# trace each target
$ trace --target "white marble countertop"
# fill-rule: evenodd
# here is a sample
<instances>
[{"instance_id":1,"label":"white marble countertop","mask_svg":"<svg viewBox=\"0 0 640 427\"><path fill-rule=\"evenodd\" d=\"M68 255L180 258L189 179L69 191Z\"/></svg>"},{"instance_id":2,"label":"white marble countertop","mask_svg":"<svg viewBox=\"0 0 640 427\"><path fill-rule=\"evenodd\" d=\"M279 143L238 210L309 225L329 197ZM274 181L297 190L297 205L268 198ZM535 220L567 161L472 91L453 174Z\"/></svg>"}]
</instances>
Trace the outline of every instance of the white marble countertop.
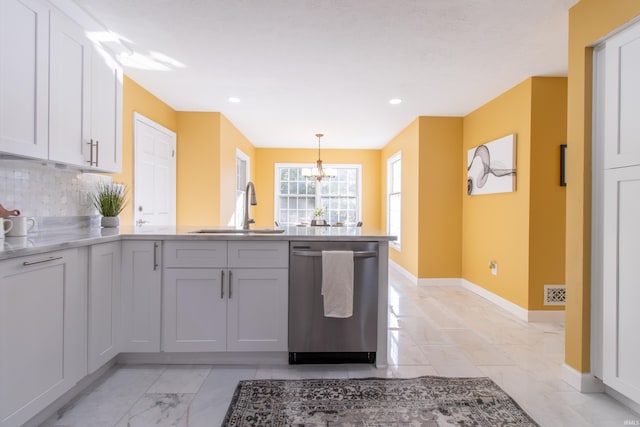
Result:
<instances>
[{"instance_id":1,"label":"white marble countertop","mask_svg":"<svg viewBox=\"0 0 640 427\"><path fill-rule=\"evenodd\" d=\"M7 237L0 241L0 260L20 256L37 254L55 250L85 246L119 240L245 240L268 241L316 240L339 241L388 241L397 239L378 230L359 227L286 227L283 233L271 234L253 233L249 234L227 233L205 234L194 233L194 231L207 228L218 228L222 227L168 226L145 226L139 227L123 226L119 228L106 228L88 227L58 231L47 229L21 237Z\"/></svg>"}]
</instances>

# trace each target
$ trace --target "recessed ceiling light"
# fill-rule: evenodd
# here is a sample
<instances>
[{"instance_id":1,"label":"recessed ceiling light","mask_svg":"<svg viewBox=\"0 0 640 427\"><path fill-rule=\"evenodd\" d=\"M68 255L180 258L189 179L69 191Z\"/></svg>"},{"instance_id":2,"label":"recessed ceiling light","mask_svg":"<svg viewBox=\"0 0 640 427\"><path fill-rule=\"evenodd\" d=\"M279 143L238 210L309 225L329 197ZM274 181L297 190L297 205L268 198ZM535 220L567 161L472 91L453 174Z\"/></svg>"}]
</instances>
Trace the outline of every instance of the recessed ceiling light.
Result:
<instances>
[{"instance_id":1,"label":"recessed ceiling light","mask_svg":"<svg viewBox=\"0 0 640 427\"><path fill-rule=\"evenodd\" d=\"M228 101L234 103L239 103L240 101L240 99L236 97L230 97L229 96Z\"/></svg>"},{"instance_id":2,"label":"recessed ceiling light","mask_svg":"<svg viewBox=\"0 0 640 427\"><path fill-rule=\"evenodd\" d=\"M395 105L400 104L402 101L402 99L398 98L392 98L394 99L390 99L389 102L390 104Z\"/></svg>"}]
</instances>

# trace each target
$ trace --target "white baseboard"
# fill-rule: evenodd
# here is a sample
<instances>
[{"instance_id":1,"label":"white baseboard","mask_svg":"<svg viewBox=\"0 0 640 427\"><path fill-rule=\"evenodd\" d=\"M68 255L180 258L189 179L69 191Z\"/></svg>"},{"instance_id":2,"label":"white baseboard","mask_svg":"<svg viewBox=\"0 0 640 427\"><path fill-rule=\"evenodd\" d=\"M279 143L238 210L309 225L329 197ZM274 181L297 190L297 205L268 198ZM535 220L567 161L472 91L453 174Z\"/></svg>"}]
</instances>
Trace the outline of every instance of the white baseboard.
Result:
<instances>
[{"instance_id":1,"label":"white baseboard","mask_svg":"<svg viewBox=\"0 0 640 427\"><path fill-rule=\"evenodd\" d=\"M389 264L390 270L394 270L400 274L412 283L421 286L460 286L462 279L456 278L418 278L410 272L397 263L389 259Z\"/></svg>"},{"instance_id":2,"label":"white baseboard","mask_svg":"<svg viewBox=\"0 0 640 427\"><path fill-rule=\"evenodd\" d=\"M492 302L520 319L527 322L538 323L561 322L565 320L565 310L528 310L489 291L482 287L464 279L460 279L462 287Z\"/></svg>"},{"instance_id":3,"label":"white baseboard","mask_svg":"<svg viewBox=\"0 0 640 427\"><path fill-rule=\"evenodd\" d=\"M488 300L524 321L528 321L529 317L529 312L525 309L487 290L482 287L462 278L462 287Z\"/></svg>"},{"instance_id":4,"label":"white baseboard","mask_svg":"<svg viewBox=\"0 0 640 427\"><path fill-rule=\"evenodd\" d=\"M407 270L402 267L402 266L390 259L389 260L389 266L390 270L394 270L395 271L403 276L413 284L417 284L419 279Z\"/></svg>"},{"instance_id":5,"label":"white baseboard","mask_svg":"<svg viewBox=\"0 0 640 427\"><path fill-rule=\"evenodd\" d=\"M537 323L556 322L563 322L565 319L565 310L527 310L489 291L482 287L462 278L418 278L395 262L390 259L389 264L390 270L393 270L400 274L412 283L421 286L460 286L490 301L518 318L527 322Z\"/></svg>"},{"instance_id":6,"label":"white baseboard","mask_svg":"<svg viewBox=\"0 0 640 427\"><path fill-rule=\"evenodd\" d=\"M581 373L565 363L562 366L561 378L568 384L582 393L600 393L605 391L605 387L601 380L595 377L590 373Z\"/></svg>"}]
</instances>

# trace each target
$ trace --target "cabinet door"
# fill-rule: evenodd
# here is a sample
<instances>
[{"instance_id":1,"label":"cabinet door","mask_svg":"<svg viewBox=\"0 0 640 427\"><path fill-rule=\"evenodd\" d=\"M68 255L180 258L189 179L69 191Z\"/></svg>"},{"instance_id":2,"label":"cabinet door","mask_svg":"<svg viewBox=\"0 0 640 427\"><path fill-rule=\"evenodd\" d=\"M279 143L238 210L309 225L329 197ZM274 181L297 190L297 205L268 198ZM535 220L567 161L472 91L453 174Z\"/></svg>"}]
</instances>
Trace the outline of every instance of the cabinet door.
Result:
<instances>
[{"instance_id":1,"label":"cabinet door","mask_svg":"<svg viewBox=\"0 0 640 427\"><path fill-rule=\"evenodd\" d=\"M83 284L84 275L79 248L33 256L16 258L0 262L0 358L0 426L4 427L21 425L72 387L86 372L86 288Z\"/></svg>"},{"instance_id":2,"label":"cabinet door","mask_svg":"<svg viewBox=\"0 0 640 427\"><path fill-rule=\"evenodd\" d=\"M113 242L95 245L90 248L89 262L88 329L88 365L89 373L92 373L102 366L119 353L120 307L120 269L121 259L119 242Z\"/></svg>"},{"instance_id":3,"label":"cabinet door","mask_svg":"<svg viewBox=\"0 0 640 427\"><path fill-rule=\"evenodd\" d=\"M288 345L288 269L229 269L229 275L227 333L227 351L287 351Z\"/></svg>"},{"instance_id":4,"label":"cabinet door","mask_svg":"<svg viewBox=\"0 0 640 427\"><path fill-rule=\"evenodd\" d=\"M90 158L91 150L86 150L85 162L102 171L121 173L122 163L122 71L115 61L104 52L100 52L94 49L91 62L91 138L96 143L93 159Z\"/></svg>"},{"instance_id":5,"label":"cabinet door","mask_svg":"<svg viewBox=\"0 0 640 427\"><path fill-rule=\"evenodd\" d=\"M160 266L161 252L161 243L154 241L124 241L122 248L122 324L123 341L122 351L127 352L160 352L161 316L161 270Z\"/></svg>"},{"instance_id":6,"label":"cabinet door","mask_svg":"<svg viewBox=\"0 0 640 427\"><path fill-rule=\"evenodd\" d=\"M85 150L89 150L90 132L89 102L90 98L89 88L91 51L91 46L81 27L65 15L52 10L50 25L50 57L49 142L49 160L81 166L88 166L84 158Z\"/></svg>"},{"instance_id":7,"label":"cabinet door","mask_svg":"<svg viewBox=\"0 0 640 427\"><path fill-rule=\"evenodd\" d=\"M640 402L640 366L637 360L640 352L640 340L638 332L640 321L640 312L637 307L640 296L640 287L638 283L640 268L638 257L640 250L640 201L638 197L640 193L640 166L604 170L604 198L603 313L603 379L606 385L636 402Z\"/></svg>"},{"instance_id":8,"label":"cabinet door","mask_svg":"<svg viewBox=\"0 0 640 427\"><path fill-rule=\"evenodd\" d=\"M164 286L163 321L164 330L163 349L170 352L181 351L226 351L226 281L224 269L174 269L165 269Z\"/></svg>"},{"instance_id":9,"label":"cabinet door","mask_svg":"<svg viewBox=\"0 0 640 427\"><path fill-rule=\"evenodd\" d=\"M49 9L44 2L37 0L1 0L0 5L0 152L46 159L48 147L48 120L49 22Z\"/></svg>"},{"instance_id":10,"label":"cabinet door","mask_svg":"<svg viewBox=\"0 0 640 427\"><path fill-rule=\"evenodd\" d=\"M612 37L607 41L604 53L605 57L604 84L604 136L605 140L604 153L605 168L613 168L640 165L640 145L638 137L640 130L640 122L638 118L640 110L640 25L636 24Z\"/></svg>"}]
</instances>

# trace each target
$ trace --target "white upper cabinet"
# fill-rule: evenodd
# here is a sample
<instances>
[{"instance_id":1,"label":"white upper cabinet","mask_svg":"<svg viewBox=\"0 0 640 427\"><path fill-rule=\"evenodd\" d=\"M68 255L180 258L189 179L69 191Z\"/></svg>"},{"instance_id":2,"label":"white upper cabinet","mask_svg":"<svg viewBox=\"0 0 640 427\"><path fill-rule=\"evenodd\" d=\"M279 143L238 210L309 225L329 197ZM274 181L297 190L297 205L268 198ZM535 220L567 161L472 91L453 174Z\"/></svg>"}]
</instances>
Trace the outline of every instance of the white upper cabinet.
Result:
<instances>
[{"instance_id":1,"label":"white upper cabinet","mask_svg":"<svg viewBox=\"0 0 640 427\"><path fill-rule=\"evenodd\" d=\"M0 153L52 161L84 170L102 172L121 172L122 106L122 69L100 45L90 40L84 27L68 16L79 19L72 3L65 3L65 14L43 0L1 0L0 5Z\"/></svg>"},{"instance_id":2,"label":"white upper cabinet","mask_svg":"<svg viewBox=\"0 0 640 427\"><path fill-rule=\"evenodd\" d=\"M49 53L48 49L49 21L49 9L45 3L35 0L1 0L0 5L0 152L42 159L47 159L48 149L48 89Z\"/></svg>"},{"instance_id":3,"label":"white upper cabinet","mask_svg":"<svg viewBox=\"0 0 640 427\"><path fill-rule=\"evenodd\" d=\"M86 37L82 28L66 16L58 12L52 11L51 17L50 40L50 122L49 159L58 162L84 166L85 150L89 152L90 132L89 89L91 49L90 42Z\"/></svg>"},{"instance_id":4,"label":"white upper cabinet","mask_svg":"<svg viewBox=\"0 0 640 427\"><path fill-rule=\"evenodd\" d=\"M640 26L636 25L608 39L604 53L605 57L604 74L604 155L605 169L633 166L640 165L640 121L638 117L640 110L640 57Z\"/></svg>"},{"instance_id":5,"label":"white upper cabinet","mask_svg":"<svg viewBox=\"0 0 640 427\"><path fill-rule=\"evenodd\" d=\"M54 11L51 18L50 65L50 121L49 160L74 165L83 169L110 172L121 172L122 74L122 70L112 58L89 40L81 26L63 14Z\"/></svg>"},{"instance_id":6,"label":"white upper cabinet","mask_svg":"<svg viewBox=\"0 0 640 427\"><path fill-rule=\"evenodd\" d=\"M91 72L91 126L90 141L94 142L93 159L85 156L85 161L92 161L92 166L99 170L111 172L121 172L122 166L122 84L123 76L122 69L110 56L95 47L92 51Z\"/></svg>"}]
</instances>

